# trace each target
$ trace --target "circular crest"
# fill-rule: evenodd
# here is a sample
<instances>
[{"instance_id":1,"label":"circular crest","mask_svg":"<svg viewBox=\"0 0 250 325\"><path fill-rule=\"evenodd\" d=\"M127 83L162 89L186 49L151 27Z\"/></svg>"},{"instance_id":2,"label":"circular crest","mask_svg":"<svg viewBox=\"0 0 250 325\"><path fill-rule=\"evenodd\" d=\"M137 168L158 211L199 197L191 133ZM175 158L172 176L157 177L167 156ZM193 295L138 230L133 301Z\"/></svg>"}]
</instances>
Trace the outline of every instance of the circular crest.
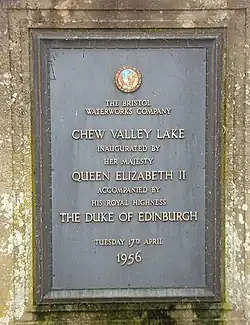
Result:
<instances>
[{"instance_id":1,"label":"circular crest","mask_svg":"<svg viewBox=\"0 0 250 325\"><path fill-rule=\"evenodd\" d=\"M118 70L115 76L115 83L118 89L126 93L131 93L135 91L141 86L142 80L142 76L139 70L135 68L129 67L123 67L119 70Z\"/></svg>"}]
</instances>

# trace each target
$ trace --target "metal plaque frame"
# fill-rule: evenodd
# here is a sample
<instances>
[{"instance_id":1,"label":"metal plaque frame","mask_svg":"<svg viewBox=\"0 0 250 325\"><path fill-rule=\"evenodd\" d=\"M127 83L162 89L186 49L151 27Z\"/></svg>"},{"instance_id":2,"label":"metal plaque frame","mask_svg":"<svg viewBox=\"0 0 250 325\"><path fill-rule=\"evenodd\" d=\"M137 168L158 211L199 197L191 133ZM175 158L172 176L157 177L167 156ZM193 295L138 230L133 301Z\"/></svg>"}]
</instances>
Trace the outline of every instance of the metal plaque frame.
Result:
<instances>
[{"instance_id":1,"label":"metal plaque frame","mask_svg":"<svg viewBox=\"0 0 250 325\"><path fill-rule=\"evenodd\" d=\"M222 146L223 142L221 128L223 116L221 106L223 30L217 29L197 30L167 30L159 32L139 31L69 31L37 31L32 32L34 106L33 111L33 129L34 141L33 145L34 187L34 208L36 277L35 290L37 304L49 304L97 301L142 301L160 301L186 299L193 301L201 300L212 301L219 301L221 296L221 280L223 263L221 259L223 212L221 208L222 204ZM49 97L49 61L48 52L49 48L94 48L110 48L118 46L122 48L148 48L155 48L169 47L174 48L205 48L207 55L206 116L206 124L205 128L206 138L206 174L205 178L206 218L206 249L205 253L206 259L206 286L201 288L197 287L169 288L102 289L68 290L52 290L52 253L51 240L52 234L51 215L52 211L51 202L52 195L51 184L51 148L50 131L51 127Z\"/></svg>"}]
</instances>

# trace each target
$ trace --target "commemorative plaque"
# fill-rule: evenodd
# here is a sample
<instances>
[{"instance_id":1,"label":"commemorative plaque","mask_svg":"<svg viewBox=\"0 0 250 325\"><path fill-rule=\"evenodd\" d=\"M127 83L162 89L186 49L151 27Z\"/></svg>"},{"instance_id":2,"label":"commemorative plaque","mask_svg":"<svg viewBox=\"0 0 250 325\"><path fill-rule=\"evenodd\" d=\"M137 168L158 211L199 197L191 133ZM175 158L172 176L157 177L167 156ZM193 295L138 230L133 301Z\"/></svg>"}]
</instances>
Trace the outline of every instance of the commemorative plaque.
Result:
<instances>
[{"instance_id":1,"label":"commemorative plaque","mask_svg":"<svg viewBox=\"0 0 250 325\"><path fill-rule=\"evenodd\" d=\"M219 297L220 229L220 70L220 35L193 34L181 36L156 33L103 33L66 34L34 35L35 69L35 106L34 123L36 135L35 148L37 220L37 289L39 302L45 302L75 299L110 298L121 299L206 298L215 299Z\"/></svg>"}]
</instances>

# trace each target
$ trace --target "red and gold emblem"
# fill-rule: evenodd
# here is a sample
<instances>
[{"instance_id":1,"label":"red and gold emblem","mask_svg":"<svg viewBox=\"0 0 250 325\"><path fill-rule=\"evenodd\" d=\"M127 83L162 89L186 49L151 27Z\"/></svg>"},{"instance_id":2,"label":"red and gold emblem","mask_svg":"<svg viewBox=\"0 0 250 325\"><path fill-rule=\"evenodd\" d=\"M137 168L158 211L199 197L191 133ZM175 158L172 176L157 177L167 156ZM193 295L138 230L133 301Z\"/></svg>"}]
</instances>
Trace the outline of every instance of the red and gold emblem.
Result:
<instances>
[{"instance_id":1,"label":"red and gold emblem","mask_svg":"<svg viewBox=\"0 0 250 325\"><path fill-rule=\"evenodd\" d=\"M115 83L118 89L126 93L131 93L135 91L141 86L142 80L142 76L139 70L135 68L129 67L123 67L116 73L115 78Z\"/></svg>"}]
</instances>

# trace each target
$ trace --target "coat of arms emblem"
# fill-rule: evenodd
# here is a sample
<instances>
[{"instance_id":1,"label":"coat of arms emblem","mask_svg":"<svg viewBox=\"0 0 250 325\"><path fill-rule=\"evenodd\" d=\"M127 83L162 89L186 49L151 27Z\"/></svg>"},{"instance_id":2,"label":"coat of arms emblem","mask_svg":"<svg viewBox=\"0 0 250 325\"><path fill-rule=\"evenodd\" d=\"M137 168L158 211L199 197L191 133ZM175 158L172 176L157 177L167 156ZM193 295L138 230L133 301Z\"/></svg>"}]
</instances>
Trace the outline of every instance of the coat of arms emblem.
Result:
<instances>
[{"instance_id":1,"label":"coat of arms emblem","mask_svg":"<svg viewBox=\"0 0 250 325\"><path fill-rule=\"evenodd\" d=\"M141 86L142 80L142 76L139 70L135 68L129 67L123 67L119 70L118 70L115 76L115 83L118 89L126 93L131 93L135 91Z\"/></svg>"}]
</instances>

